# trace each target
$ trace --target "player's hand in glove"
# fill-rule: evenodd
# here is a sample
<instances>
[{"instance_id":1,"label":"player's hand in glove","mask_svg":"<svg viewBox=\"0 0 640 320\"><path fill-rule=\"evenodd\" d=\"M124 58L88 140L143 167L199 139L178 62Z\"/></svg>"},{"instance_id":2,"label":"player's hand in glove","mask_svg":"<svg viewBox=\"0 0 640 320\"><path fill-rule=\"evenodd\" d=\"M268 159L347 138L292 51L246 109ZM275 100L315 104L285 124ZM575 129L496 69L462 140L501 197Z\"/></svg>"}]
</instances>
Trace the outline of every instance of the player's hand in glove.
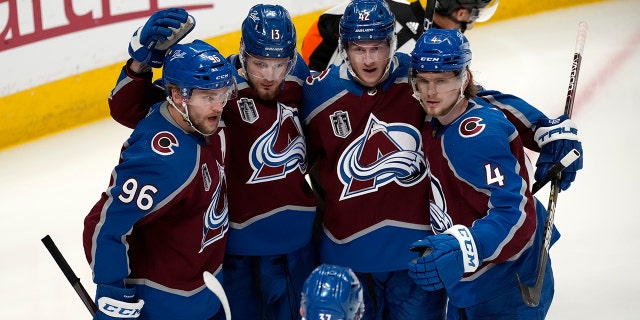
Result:
<instances>
[{"instance_id":1,"label":"player's hand in glove","mask_svg":"<svg viewBox=\"0 0 640 320\"><path fill-rule=\"evenodd\" d=\"M555 119L541 119L536 124L537 128L534 136L541 149L539 157L536 164L536 169L534 177L538 181L544 178L554 164L558 162L573 149L576 149L581 155L577 160L563 170L559 184L560 190L566 190L575 179L577 171L583 168L583 152L581 143L578 139L577 135L578 131L574 122L565 115Z\"/></svg>"},{"instance_id":2,"label":"player's hand in glove","mask_svg":"<svg viewBox=\"0 0 640 320\"><path fill-rule=\"evenodd\" d=\"M408 272L410 277L425 290L432 291L444 288L449 288L460 281L465 272L472 272L476 270L480 263L480 256L475 245L475 242L469 229L460 225L455 225L442 234L427 237L412 244L409 250L422 253L420 257L410 262Z\"/></svg>"},{"instance_id":3,"label":"player's hand in glove","mask_svg":"<svg viewBox=\"0 0 640 320\"><path fill-rule=\"evenodd\" d=\"M142 308L144 304L144 300L141 299L134 302L135 298L135 288L122 288L115 286L99 284L97 287L96 297L96 301L98 309L94 318L94 320L109 320L126 318L127 319L135 319L139 317Z\"/></svg>"},{"instance_id":4,"label":"player's hand in glove","mask_svg":"<svg viewBox=\"0 0 640 320\"><path fill-rule=\"evenodd\" d=\"M135 31L129 45L129 53L132 58L150 67L157 68L162 66L166 51L174 44L178 42L186 36L195 26L195 19L191 16L183 8L172 8L158 11L157 11L148 19L144 26Z\"/></svg>"}]
</instances>

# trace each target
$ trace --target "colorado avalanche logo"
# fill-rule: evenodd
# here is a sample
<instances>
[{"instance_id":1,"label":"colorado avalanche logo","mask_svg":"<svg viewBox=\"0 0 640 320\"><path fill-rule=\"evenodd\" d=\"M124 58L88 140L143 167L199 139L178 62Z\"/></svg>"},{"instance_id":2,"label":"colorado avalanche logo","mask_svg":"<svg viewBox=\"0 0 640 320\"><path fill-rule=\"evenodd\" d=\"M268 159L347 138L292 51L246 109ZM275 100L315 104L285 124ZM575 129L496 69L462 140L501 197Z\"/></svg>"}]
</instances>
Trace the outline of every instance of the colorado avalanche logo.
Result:
<instances>
[{"instance_id":1,"label":"colorado avalanche logo","mask_svg":"<svg viewBox=\"0 0 640 320\"><path fill-rule=\"evenodd\" d=\"M463 138L467 138L476 136L481 133L484 129L486 125L481 123L482 118L474 117L465 118L461 123L459 127L459 133Z\"/></svg>"},{"instance_id":2,"label":"colorado avalanche logo","mask_svg":"<svg viewBox=\"0 0 640 320\"><path fill-rule=\"evenodd\" d=\"M298 111L294 108L278 103L278 118L270 129L255 141L250 150L250 163L253 169L253 173L247 183L257 183L281 179L294 170L298 169L303 173L306 169L306 144L298 116Z\"/></svg>"},{"instance_id":3,"label":"colorado avalanche logo","mask_svg":"<svg viewBox=\"0 0 640 320\"><path fill-rule=\"evenodd\" d=\"M151 149L155 152L161 155L170 155L174 153L173 148L179 146L177 138L170 132L166 131L162 131L157 133L153 138L151 142Z\"/></svg>"},{"instance_id":4,"label":"colorado avalanche logo","mask_svg":"<svg viewBox=\"0 0 640 320\"><path fill-rule=\"evenodd\" d=\"M219 164L217 165L219 180L208 208L203 217L204 222L200 253L209 245L223 238L229 228L228 213L228 205L226 195L226 179L223 167Z\"/></svg>"},{"instance_id":5,"label":"colorado avalanche logo","mask_svg":"<svg viewBox=\"0 0 640 320\"><path fill-rule=\"evenodd\" d=\"M421 148L421 135L415 128L403 123L386 123L379 121L375 116L370 115L367 126L367 130L353 141L344 151L339 160L337 169L340 179L344 186L340 200L354 197L364 194L374 192L379 188L393 181L402 186L411 186L421 181L426 175L426 161Z\"/></svg>"},{"instance_id":6,"label":"colorado avalanche logo","mask_svg":"<svg viewBox=\"0 0 640 320\"><path fill-rule=\"evenodd\" d=\"M447 213L447 207L446 200L444 196L444 192L441 184L437 177L432 174L430 169L430 165L427 161L427 169L430 179L432 200L430 200L430 222L432 227L432 231L436 234L442 233L453 226L452 218Z\"/></svg>"}]
</instances>

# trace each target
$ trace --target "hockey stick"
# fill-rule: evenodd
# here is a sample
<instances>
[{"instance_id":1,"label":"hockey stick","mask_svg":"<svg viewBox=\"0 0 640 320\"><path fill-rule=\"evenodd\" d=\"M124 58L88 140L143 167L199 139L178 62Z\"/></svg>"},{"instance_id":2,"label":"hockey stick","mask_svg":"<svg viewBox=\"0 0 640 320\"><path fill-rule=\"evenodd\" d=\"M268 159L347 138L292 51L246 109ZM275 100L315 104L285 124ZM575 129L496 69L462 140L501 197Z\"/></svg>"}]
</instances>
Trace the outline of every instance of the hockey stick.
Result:
<instances>
[{"instance_id":1,"label":"hockey stick","mask_svg":"<svg viewBox=\"0 0 640 320\"><path fill-rule=\"evenodd\" d=\"M203 271L203 277L205 284L209 290L211 290L220 300L224 310L226 320L231 320L231 314L229 305L227 297L222 286L218 280L208 271Z\"/></svg>"},{"instance_id":2,"label":"hockey stick","mask_svg":"<svg viewBox=\"0 0 640 320\"><path fill-rule=\"evenodd\" d=\"M558 176L563 170L577 160L581 155L576 149L573 149L568 153L558 162L553 165L542 179L535 182L532 187L532 194L534 194L538 191L554 178Z\"/></svg>"},{"instance_id":3,"label":"hockey stick","mask_svg":"<svg viewBox=\"0 0 640 320\"><path fill-rule=\"evenodd\" d=\"M41 239L44 245L48 250L78 295L93 317L97 313L97 308L91 297L87 292L84 287L80 282L80 279L76 275L59 250L49 235L47 235Z\"/></svg>"},{"instance_id":4,"label":"hockey stick","mask_svg":"<svg viewBox=\"0 0 640 320\"><path fill-rule=\"evenodd\" d=\"M552 180L545 224L543 243L540 253L536 281L533 287L529 287L520 282L520 276L516 274L522 297L525 303L531 307L537 307L540 301L542 288L549 251L555 211L559 189L560 172ZM577 38L566 101L565 105L564 114L571 117L581 62L588 26L584 21L579 23Z\"/></svg>"}]
</instances>

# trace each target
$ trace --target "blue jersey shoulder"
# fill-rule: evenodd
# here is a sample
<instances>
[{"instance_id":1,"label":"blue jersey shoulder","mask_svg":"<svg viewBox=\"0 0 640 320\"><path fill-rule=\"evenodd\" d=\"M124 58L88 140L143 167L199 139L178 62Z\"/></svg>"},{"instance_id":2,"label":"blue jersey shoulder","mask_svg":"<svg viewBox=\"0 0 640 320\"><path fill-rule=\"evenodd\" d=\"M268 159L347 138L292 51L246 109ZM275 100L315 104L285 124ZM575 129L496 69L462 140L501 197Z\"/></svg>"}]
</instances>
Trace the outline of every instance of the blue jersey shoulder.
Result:
<instances>
[{"instance_id":1,"label":"blue jersey shoulder","mask_svg":"<svg viewBox=\"0 0 640 320\"><path fill-rule=\"evenodd\" d=\"M139 188L147 185L152 190L156 190L153 195L157 199L163 199L180 187L197 168L201 147L205 142L201 135L188 134L178 127L169 119L168 110L160 104L155 104L151 109L149 115L139 123L126 143L121 155L121 163L115 167L116 180L115 188L125 188L117 191L125 191L131 183L137 184Z\"/></svg>"}]
</instances>

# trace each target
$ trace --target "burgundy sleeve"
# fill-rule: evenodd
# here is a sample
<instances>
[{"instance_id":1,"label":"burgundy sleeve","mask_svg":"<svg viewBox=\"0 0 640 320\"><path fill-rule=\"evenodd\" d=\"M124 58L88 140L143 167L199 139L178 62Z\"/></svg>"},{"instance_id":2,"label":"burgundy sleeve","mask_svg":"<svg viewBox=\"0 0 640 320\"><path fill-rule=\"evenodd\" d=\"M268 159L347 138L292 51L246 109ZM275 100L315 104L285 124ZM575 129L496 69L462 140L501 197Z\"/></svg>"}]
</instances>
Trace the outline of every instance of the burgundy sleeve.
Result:
<instances>
[{"instance_id":1,"label":"burgundy sleeve","mask_svg":"<svg viewBox=\"0 0 640 320\"><path fill-rule=\"evenodd\" d=\"M165 99L165 91L152 83L152 77L153 75L151 71L144 72L140 74L136 73L129 68L131 61L130 59L123 68L117 82L108 99L111 117L119 123L130 128L134 128L140 120L144 118L152 105Z\"/></svg>"}]
</instances>

